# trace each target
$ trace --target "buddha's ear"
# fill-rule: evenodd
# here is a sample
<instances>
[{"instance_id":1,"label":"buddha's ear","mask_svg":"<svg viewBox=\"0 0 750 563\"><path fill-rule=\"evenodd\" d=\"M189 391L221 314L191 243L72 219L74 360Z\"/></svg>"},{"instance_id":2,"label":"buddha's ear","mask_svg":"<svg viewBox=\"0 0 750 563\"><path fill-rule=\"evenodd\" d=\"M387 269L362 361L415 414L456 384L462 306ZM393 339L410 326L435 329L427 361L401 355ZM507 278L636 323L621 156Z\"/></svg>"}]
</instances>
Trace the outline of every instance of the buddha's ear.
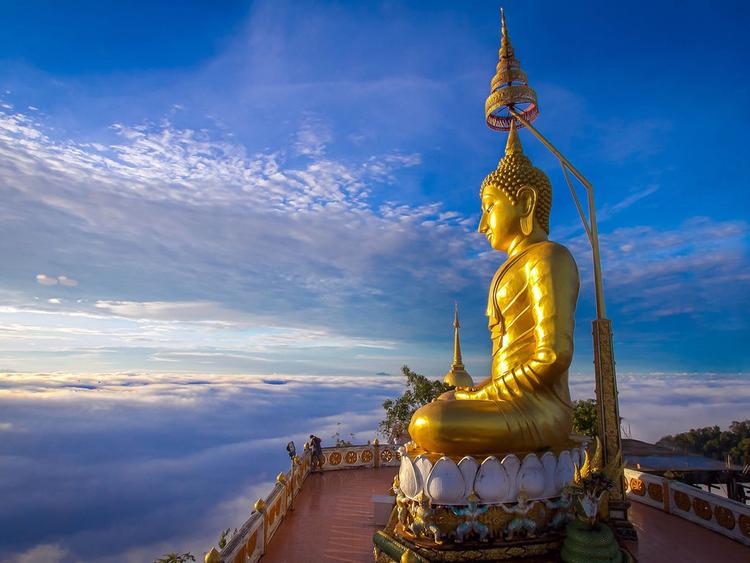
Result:
<instances>
[{"instance_id":1,"label":"buddha's ear","mask_svg":"<svg viewBox=\"0 0 750 563\"><path fill-rule=\"evenodd\" d=\"M529 236L533 229L533 223L537 200L537 194L535 189L529 186L524 186L520 188L517 196L521 213L521 229L524 235Z\"/></svg>"},{"instance_id":2,"label":"buddha's ear","mask_svg":"<svg viewBox=\"0 0 750 563\"><path fill-rule=\"evenodd\" d=\"M520 188L517 194L517 198L520 206L522 216L533 215L536 209L537 197L536 189L530 186L526 185Z\"/></svg>"}]
</instances>

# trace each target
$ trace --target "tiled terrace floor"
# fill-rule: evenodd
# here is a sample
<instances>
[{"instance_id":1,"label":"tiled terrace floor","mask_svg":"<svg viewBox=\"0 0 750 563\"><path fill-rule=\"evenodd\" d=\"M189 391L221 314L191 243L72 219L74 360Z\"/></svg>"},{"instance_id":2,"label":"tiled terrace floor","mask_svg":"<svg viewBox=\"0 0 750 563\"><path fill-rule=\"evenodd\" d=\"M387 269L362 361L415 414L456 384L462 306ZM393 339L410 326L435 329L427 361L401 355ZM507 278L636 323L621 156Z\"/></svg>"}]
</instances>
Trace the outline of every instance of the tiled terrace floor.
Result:
<instances>
[{"instance_id":1,"label":"tiled terrace floor","mask_svg":"<svg viewBox=\"0 0 750 563\"><path fill-rule=\"evenodd\" d=\"M396 472L394 468L344 470L310 475L305 482L301 493L295 500L295 510L289 513L271 542L262 563L350 562L372 562L372 536L376 530L373 520L371 496L386 494ZM683 519L634 502L631 509L631 519L638 532L639 542L629 547L640 563L660 563L670 561L689 563L750 562L750 548Z\"/></svg>"},{"instance_id":2,"label":"tiled terrace floor","mask_svg":"<svg viewBox=\"0 0 750 563\"><path fill-rule=\"evenodd\" d=\"M364 468L312 474L305 480L301 493L294 501L295 510L287 513L281 526L269 544L268 549L261 561L267 563L325 562L373 562L373 544L372 537L376 530L373 519L372 496L387 494L397 468L368 469Z\"/></svg>"},{"instance_id":3,"label":"tiled terrace floor","mask_svg":"<svg viewBox=\"0 0 750 563\"><path fill-rule=\"evenodd\" d=\"M730 563L750 562L750 548L733 540L677 516L670 515L649 506L633 502L630 511L630 519L637 531L639 539L637 544L628 546L632 554L642 563L680 562L685 563Z\"/></svg>"}]
</instances>

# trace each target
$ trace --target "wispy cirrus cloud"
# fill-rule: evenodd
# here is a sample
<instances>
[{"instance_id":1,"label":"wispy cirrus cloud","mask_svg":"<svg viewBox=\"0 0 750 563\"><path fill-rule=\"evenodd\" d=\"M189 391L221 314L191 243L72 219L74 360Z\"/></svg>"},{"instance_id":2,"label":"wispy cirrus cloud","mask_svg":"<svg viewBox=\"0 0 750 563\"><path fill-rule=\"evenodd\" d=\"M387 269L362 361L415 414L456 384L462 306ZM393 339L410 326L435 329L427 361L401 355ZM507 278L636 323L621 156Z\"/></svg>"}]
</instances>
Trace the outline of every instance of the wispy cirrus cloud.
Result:
<instances>
[{"instance_id":1,"label":"wispy cirrus cloud","mask_svg":"<svg viewBox=\"0 0 750 563\"><path fill-rule=\"evenodd\" d=\"M653 319L681 312L708 315L721 312L734 313L740 310L727 305L733 303L738 306L747 302L750 280L747 242L750 235L750 225L743 220L718 222L706 217L695 217L670 230L644 226L618 228L601 236L603 259L608 276L607 284L613 290L610 299L618 303L625 314ZM571 244L580 255L585 255L587 242L580 238ZM587 264L582 258L579 263Z\"/></svg>"},{"instance_id":2,"label":"wispy cirrus cloud","mask_svg":"<svg viewBox=\"0 0 750 563\"><path fill-rule=\"evenodd\" d=\"M180 130L169 124L113 128L115 142L109 145L52 139L35 117L12 112L0 118L0 151L6 156L0 172L10 188L16 220L41 216L46 228L36 232L32 254L14 256L22 270L28 263L50 260L45 248L53 244L74 259L73 269L94 281L86 287L89 306L71 306L72 312L146 319L168 312L176 322L197 315L205 322L251 316L265 324L301 327L291 334L300 342L337 342L321 335L349 333L348 343L388 340L384 325L370 322L372 315L384 317L398 306L391 297L408 287L411 294L418 291L416 284L403 284L404 278L449 279L441 264L445 249L437 245L425 255L424 244L438 228L441 238L461 228L455 214L446 214L439 203L417 206L378 201L370 196L377 186L394 182L399 170L419 164L419 155L390 152L353 163L330 159L320 154L306 154L301 162L279 151L247 156L243 147L190 130ZM170 295L168 300L122 299L135 287L142 293ZM42 274L45 285L73 286L73 277ZM467 246L453 241L449 249L458 258ZM409 258L394 268L392 257L396 254ZM187 294L191 297L188 308L179 296ZM106 293L117 295L119 299L99 298ZM62 230L71 220L76 228ZM446 291L434 285L429 291Z\"/></svg>"},{"instance_id":3,"label":"wispy cirrus cloud","mask_svg":"<svg viewBox=\"0 0 750 563\"><path fill-rule=\"evenodd\" d=\"M635 190L619 201L613 204L602 206L597 212L597 219L600 223L625 210L636 204L640 201L657 192L659 188L657 184L654 184Z\"/></svg>"},{"instance_id":4,"label":"wispy cirrus cloud","mask_svg":"<svg viewBox=\"0 0 750 563\"><path fill-rule=\"evenodd\" d=\"M320 324L306 323L302 325L287 324L271 316L255 315L211 302L145 302L99 301L92 304L69 304L61 300L47 307L0 307L0 357L9 362L23 362L30 366L44 366L51 356L58 358L57 369L75 369L76 362L85 361L106 370L108 365L125 361L132 365L161 372L179 366L194 372L196 368L245 373L250 372L274 373L286 370L293 373L342 372L373 373L374 369L356 358L361 350L377 351L384 357L399 353L400 344L393 339L351 335Z\"/></svg>"},{"instance_id":5,"label":"wispy cirrus cloud","mask_svg":"<svg viewBox=\"0 0 750 563\"><path fill-rule=\"evenodd\" d=\"M369 346L393 350L426 342L435 345L438 336L430 328L446 316L434 308L437 302L450 303L459 291L477 311L477 321L466 323L468 332L482 330L481 310L486 284L503 257L486 249L480 236L472 236L477 218L446 208L439 202L416 204L381 197L379 190L397 182L403 172L420 165L421 155L393 151L356 160L329 158L323 149L332 139L323 134L317 150L298 155L275 149L253 154L229 138L216 138L205 132L175 127L171 122L114 126L109 144L54 137L38 116L8 110L0 115L0 175L8 188L6 209L13 212L6 234L13 239L25 233L9 263L10 270L36 270L66 255L65 275L35 274L40 290L57 287L72 294L36 295L56 310L32 307L30 288L15 284L24 297L9 304L5 314L36 308L43 315L59 314L58 323L70 318L100 324L94 346L89 336L30 330L27 342L43 342L51 352L65 349L116 361L118 345L130 350L124 355L141 367L157 367L151 361L176 363L185 349L202 345L200 353L215 353L215 361L232 359L232 369L243 368L238 359L292 346L300 350ZM742 302L746 282L741 264L747 264L747 225L742 221L718 221L706 217L689 219L673 230L636 226L602 231L601 238L608 287L617 289L610 299L625 321L687 314L697 317L717 312L728 294ZM576 253L584 280L584 303L590 294L589 243L581 236L562 240ZM657 192L652 184L602 208L604 218L634 207ZM311 131L325 131L325 126L311 119L302 124L302 136L312 143ZM7 348L3 360L12 364L32 354ZM686 303L675 283L700 296ZM390 371L399 366L378 365L375 370ZM16 326L37 323L14 318ZM88 281L85 287L76 284L84 276ZM733 321L741 330L742 318Z\"/></svg>"}]
</instances>

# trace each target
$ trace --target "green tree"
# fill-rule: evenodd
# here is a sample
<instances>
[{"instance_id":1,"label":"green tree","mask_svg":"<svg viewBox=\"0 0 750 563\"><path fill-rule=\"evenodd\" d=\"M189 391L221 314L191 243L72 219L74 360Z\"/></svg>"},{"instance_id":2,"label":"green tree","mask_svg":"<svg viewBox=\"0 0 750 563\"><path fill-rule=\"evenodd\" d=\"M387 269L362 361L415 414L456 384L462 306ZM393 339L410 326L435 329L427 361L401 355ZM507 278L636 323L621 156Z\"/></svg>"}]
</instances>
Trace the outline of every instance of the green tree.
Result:
<instances>
[{"instance_id":1,"label":"green tree","mask_svg":"<svg viewBox=\"0 0 750 563\"><path fill-rule=\"evenodd\" d=\"M400 397L384 401L383 406L387 417L379 424L379 431L391 442L395 441L399 442L408 439L408 426L412 416L418 408L430 402L441 394L454 388L438 380L432 380L411 370L405 364L402 368L402 373L406 380L406 389Z\"/></svg>"},{"instance_id":2,"label":"green tree","mask_svg":"<svg viewBox=\"0 0 750 563\"><path fill-rule=\"evenodd\" d=\"M167 554L161 558L154 561L154 563L186 563L190 561L195 561L195 558L190 552L182 554L172 553Z\"/></svg>"},{"instance_id":3,"label":"green tree","mask_svg":"<svg viewBox=\"0 0 750 563\"><path fill-rule=\"evenodd\" d=\"M679 434L664 436L656 444L680 451L689 452L724 461L728 454L734 463L745 464L750 463L750 419L741 422L737 421L732 422L728 429L723 431L719 426L715 426L693 429Z\"/></svg>"},{"instance_id":4,"label":"green tree","mask_svg":"<svg viewBox=\"0 0 750 563\"><path fill-rule=\"evenodd\" d=\"M594 437L598 434L598 419L595 399L587 399L585 400L579 400L574 402L573 423L573 431L575 434Z\"/></svg>"}]
</instances>

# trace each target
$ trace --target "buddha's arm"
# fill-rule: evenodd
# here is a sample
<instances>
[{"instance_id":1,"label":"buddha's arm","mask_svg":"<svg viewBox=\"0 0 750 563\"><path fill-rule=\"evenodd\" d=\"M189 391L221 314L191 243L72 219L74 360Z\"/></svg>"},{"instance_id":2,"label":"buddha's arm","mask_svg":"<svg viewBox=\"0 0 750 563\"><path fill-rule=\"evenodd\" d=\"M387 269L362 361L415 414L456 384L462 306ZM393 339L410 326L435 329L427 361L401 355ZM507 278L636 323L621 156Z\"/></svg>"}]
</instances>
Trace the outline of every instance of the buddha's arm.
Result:
<instances>
[{"instance_id":1,"label":"buddha's arm","mask_svg":"<svg viewBox=\"0 0 750 563\"><path fill-rule=\"evenodd\" d=\"M528 279L528 297L533 317L534 349L526 358L503 373L493 374L493 385L484 384L468 390L457 390L456 397L462 399L512 400L526 392L531 392L543 383L552 383L556 377L568 368L572 360L573 344L574 316L579 284L577 267L571 255L563 246L550 245L543 248L534 258L527 271Z\"/></svg>"},{"instance_id":2,"label":"buddha's arm","mask_svg":"<svg viewBox=\"0 0 750 563\"><path fill-rule=\"evenodd\" d=\"M541 383L551 384L554 379L568 368L572 360L573 350L574 315L579 286L579 279L576 264L569 252L563 246L551 245L542 249L528 273L528 285L529 299L534 321L534 331L535 349L528 359L513 367L508 373L500 374L498 384L503 395L517 395L526 390L531 390Z\"/></svg>"}]
</instances>

